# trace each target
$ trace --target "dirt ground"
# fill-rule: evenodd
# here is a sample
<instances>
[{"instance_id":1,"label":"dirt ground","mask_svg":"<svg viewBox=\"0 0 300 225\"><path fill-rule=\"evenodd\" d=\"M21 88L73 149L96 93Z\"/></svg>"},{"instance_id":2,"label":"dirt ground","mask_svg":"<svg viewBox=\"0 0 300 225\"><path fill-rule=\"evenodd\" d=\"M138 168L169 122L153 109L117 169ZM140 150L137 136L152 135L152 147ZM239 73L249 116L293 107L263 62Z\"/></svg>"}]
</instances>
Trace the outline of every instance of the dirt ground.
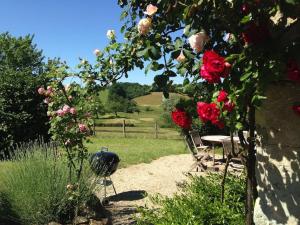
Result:
<instances>
[{"instance_id":1,"label":"dirt ground","mask_svg":"<svg viewBox=\"0 0 300 225\"><path fill-rule=\"evenodd\" d=\"M147 195L160 194L166 196L172 196L174 193L179 191L178 186L186 180L188 179L187 172L189 172L194 161L190 154L183 154L177 155L166 156L153 161L148 164L139 164L117 170L111 177L117 192L116 196L113 191L112 185L107 185L107 196L109 196L109 204L106 208L111 213L110 217L114 225L122 225L135 224L133 216L136 214L136 208L139 206L143 206L151 204ZM221 172L224 168L224 163L216 163L214 168ZM206 172L198 172L194 171L189 174L202 176L208 173ZM212 165L212 160L206 163L210 168ZM103 196L103 190L98 193L98 197ZM216 159L220 160L222 156L216 156Z\"/></svg>"},{"instance_id":2,"label":"dirt ground","mask_svg":"<svg viewBox=\"0 0 300 225\"><path fill-rule=\"evenodd\" d=\"M174 155L163 157L146 164L145 163L131 166L127 168L123 168L116 171L111 177L117 192L115 196L111 185L107 185L107 196L109 196L110 203L106 208L112 213L111 217L113 220L113 224L119 225L134 224L134 220L133 217L136 211L136 206L145 206L145 204L149 204L149 198L145 195L152 195L158 193L167 196L172 196L177 190L177 184L182 182L187 179L185 173L189 171L193 162L192 156L189 154L183 154L179 155ZM103 190L98 193L98 197L103 196Z\"/></svg>"}]
</instances>

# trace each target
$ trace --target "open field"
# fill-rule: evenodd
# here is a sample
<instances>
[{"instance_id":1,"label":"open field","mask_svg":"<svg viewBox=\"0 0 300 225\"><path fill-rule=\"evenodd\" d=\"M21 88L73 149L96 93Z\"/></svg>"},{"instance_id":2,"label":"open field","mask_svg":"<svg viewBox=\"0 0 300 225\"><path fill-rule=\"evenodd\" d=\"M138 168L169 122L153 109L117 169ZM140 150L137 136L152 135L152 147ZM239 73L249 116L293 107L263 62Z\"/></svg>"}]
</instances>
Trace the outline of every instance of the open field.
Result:
<instances>
[{"instance_id":1,"label":"open field","mask_svg":"<svg viewBox=\"0 0 300 225\"><path fill-rule=\"evenodd\" d=\"M157 106L161 105L163 97L163 96L162 92L151 92L149 95L141 96L134 99L137 103L138 105L143 106ZM170 93L170 97L176 96L185 97L185 96L177 94L178 93Z\"/></svg>"},{"instance_id":2,"label":"open field","mask_svg":"<svg viewBox=\"0 0 300 225\"><path fill-rule=\"evenodd\" d=\"M98 151L103 146L108 147L110 151L116 152L119 156L121 160L120 167L126 167L133 164L148 163L154 160L163 156L171 155L176 154L188 153L188 150L186 150L183 140L173 140L137 138L112 138L95 136L91 138L93 143L86 144L90 152L94 152Z\"/></svg>"},{"instance_id":3,"label":"open field","mask_svg":"<svg viewBox=\"0 0 300 225\"><path fill-rule=\"evenodd\" d=\"M143 138L155 138L155 123L159 124L158 125L158 138L163 139L181 139L177 130L172 128L161 128L161 124L160 117L163 112L161 105L152 105L144 106L139 105L140 113L127 113L119 112L117 118L112 114L107 114L103 116L96 120L96 132L99 136L104 137L123 137L123 128L120 126L125 119L125 123L131 125L128 127L126 127L126 137ZM143 104L145 103L150 95L140 97L140 103ZM155 95L151 95L152 103L156 101L152 100L157 96L157 91ZM109 127L105 126L109 124Z\"/></svg>"}]
</instances>

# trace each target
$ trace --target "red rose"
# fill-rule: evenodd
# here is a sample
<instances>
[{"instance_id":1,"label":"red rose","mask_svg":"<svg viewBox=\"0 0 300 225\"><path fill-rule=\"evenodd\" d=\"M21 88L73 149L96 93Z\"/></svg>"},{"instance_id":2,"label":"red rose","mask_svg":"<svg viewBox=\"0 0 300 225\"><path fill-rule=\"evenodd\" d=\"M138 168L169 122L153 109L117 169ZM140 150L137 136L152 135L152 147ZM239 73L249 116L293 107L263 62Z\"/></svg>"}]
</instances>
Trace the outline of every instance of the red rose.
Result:
<instances>
[{"instance_id":1,"label":"red rose","mask_svg":"<svg viewBox=\"0 0 300 225\"><path fill-rule=\"evenodd\" d=\"M300 82L300 69L296 61L291 59L291 60L288 61L287 66L287 74L289 79L293 81Z\"/></svg>"},{"instance_id":2,"label":"red rose","mask_svg":"<svg viewBox=\"0 0 300 225\"><path fill-rule=\"evenodd\" d=\"M264 24L256 24L255 22L251 21L246 25L245 30L242 34L244 41L247 44L258 44L265 41L265 40L269 38L270 35L267 26Z\"/></svg>"},{"instance_id":3,"label":"red rose","mask_svg":"<svg viewBox=\"0 0 300 225\"><path fill-rule=\"evenodd\" d=\"M224 102L228 100L227 96L228 98L228 93L226 91L222 90L219 92L218 98L217 96L217 101L220 102Z\"/></svg>"},{"instance_id":4,"label":"red rose","mask_svg":"<svg viewBox=\"0 0 300 225\"><path fill-rule=\"evenodd\" d=\"M192 121L191 117L183 110L181 109L177 109L171 113L172 118L173 122L179 126L184 129L190 129L191 127Z\"/></svg>"},{"instance_id":5,"label":"red rose","mask_svg":"<svg viewBox=\"0 0 300 225\"><path fill-rule=\"evenodd\" d=\"M210 83L220 83L221 81L220 77L224 77L228 76L229 72L230 72L231 66L228 62L225 61L225 59L212 50L210 51L206 51L203 56L203 64L201 68L200 73L201 77Z\"/></svg>"},{"instance_id":6,"label":"red rose","mask_svg":"<svg viewBox=\"0 0 300 225\"><path fill-rule=\"evenodd\" d=\"M211 121L213 123L217 121L218 121L219 115L220 115L220 111L215 103L211 103L199 102L197 104L197 111L200 118L203 122Z\"/></svg>"},{"instance_id":7,"label":"red rose","mask_svg":"<svg viewBox=\"0 0 300 225\"><path fill-rule=\"evenodd\" d=\"M300 115L300 105L296 105L292 107L292 108L296 114Z\"/></svg>"},{"instance_id":8,"label":"red rose","mask_svg":"<svg viewBox=\"0 0 300 225\"><path fill-rule=\"evenodd\" d=\"M203 56L203 64L204 64L206 69L208 73L215 73L220 74L224 71L225 65L224 67L225 62L225 59L217 54L217 53L212 50L208 51L206 51Z\"/></svg>"},{"instance_id":9,"label":"red rose","mask_svg":"<svg viewBox=\"0 0 300 225\"><path fill-rule=\"evenodd\" d=\"M224 129L225 125L224 122L217 120L219 121L216 121L212 124L216 125L219 129Z\"/></svg>"},{"instance_id":10,"label":"red rose","mask_svg":"<svg viewBox=\"0 0 300 225\"><path fill-rule=\"evenodd\" d=\"M235 104L232 102L226 101L223 107L223 110L226 111L230 112L235 108Z\"/></svg>"},{"instance_id":11,"label":"red rose","mask_svg":"<svg viewBox=\"0 0 300 225\"><path fill-rule=\"evenodd\" d=\"M201 77L207 81L209 83L220 83L221 81L220 76L219 76L214 73L209 73L206 69L204 65L202 65L200 72Z\"/></svg>"}]
</instances>

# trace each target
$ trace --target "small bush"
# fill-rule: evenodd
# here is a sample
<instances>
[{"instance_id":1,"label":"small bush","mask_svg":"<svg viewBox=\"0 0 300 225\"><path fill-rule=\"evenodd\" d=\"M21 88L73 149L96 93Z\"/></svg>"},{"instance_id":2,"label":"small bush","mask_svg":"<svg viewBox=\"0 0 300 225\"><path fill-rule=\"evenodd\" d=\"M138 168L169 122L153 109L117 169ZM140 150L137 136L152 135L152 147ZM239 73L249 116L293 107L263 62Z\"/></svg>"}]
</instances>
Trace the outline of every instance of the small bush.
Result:
<instances>
[{"instance_id":1,"label":"small bush","mask_svg":"<svg viewBox=\"0 0 300 225\"><path fill-rule=\"evenodd\" d=\"M146 106L145 109L146 112L153 111L153 110L150 106Z\"/></svg>"},{"instance_id":2,"label":"small bush","mask_svg":"<svg viewBox=\"0 0 300 225\"><path fill-rule=\"evenodd\" d=\"M244 202L245 198L244 191L244 181L243 177L238 177L231 175L227 177L225 188L225 200L223 204L220 200L221 190L221 175L211 174L205 177L192 177L190 182L183 185L181 194L176 195L171 198L159 196L152 197L151 199L154 204L158 206L158 209L152 208L140 209L140 215L137 219L139 225L190 225L244 225Z\"/></svg>"},{"instance_id":3,"label":"small bush","mask_svg":"<svg viewBox=\"0 0 300 225\"><path fill-rule=\"evenodd\" d=\"M67 190L69 171L66 162L56 156L55 149L44 146L33 146L29 148L21 148L17 150L17 154L13 156L13 160L0 163L0 205L7 210L0 210L0 221L11 221L11 224L33 225L34 224L46 224L51 221L67 222L71 220L75 213L75 208L85 202L90 196L92 191L91 180L91 172L86 167L83 175L78 185L79 189L78 194L79 196L76 201L72 200L74 194ZM75 179L72 175L73 184Z\"/></svg>"},{"instance_id":4,"label":"small bush","mask_svg":"<svg viewBox=\"0 0 300 225\"><path fill-rule=\"evenodd\" d=\"M171 114L170 112L164 112L160 115L159 119L159 123L161 128L177 128L175 123L174 123L172 119Z\"/></svg>"}]
</instances>

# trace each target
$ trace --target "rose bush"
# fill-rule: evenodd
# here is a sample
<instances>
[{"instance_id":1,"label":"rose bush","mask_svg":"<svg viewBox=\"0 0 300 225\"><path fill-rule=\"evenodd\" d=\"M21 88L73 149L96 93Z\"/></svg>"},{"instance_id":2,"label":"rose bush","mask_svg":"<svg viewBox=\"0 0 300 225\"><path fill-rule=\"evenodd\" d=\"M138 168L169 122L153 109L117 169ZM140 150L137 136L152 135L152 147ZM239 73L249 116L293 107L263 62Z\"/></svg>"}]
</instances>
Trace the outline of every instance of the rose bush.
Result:
<instances>
[{"instance_id":1,"label":"rose bush","mask_svg":"<svg viewBox=\"0 0 300 225\"><path fill-rule=\"evenodd\" d=\"M141 29L136 31L136 18L144 16L142 12L154 1L147 0L142 2L119 0L119 4L123 9L122 18L124 22L124 36L128 38L128 43L136 48L136 54L130 55L150 62L146 69L158 74L154 80L164 92L165 96L168 96L168 89L172 83L171 79L178 74L193 81L187 85L189 90L194 90L193 99L195 108L196 102L200 102L196 107L201 121L211 122L222 127L222 123L228 127L231 134L236 131L241 134L243 130L249 130L250 135L249 142L239 134L244 151L242 157L246 161L247 177L247 224L252 224L253 208L253 203L255 199L255 150L254 134L255 124L255 109L260 106L264 98L264 91L268 84L286 79L285 70L287 70L287 77L293 81L299 81L299 70L297 64L293 62L288 63L289 59L298 59L299 43L299 1L244 1L240 0L228 1L211 1L207 0L199 1L155 1L158 13L151 19L151 32L147 31L147 39L140 36ZM210 93L204 94L198 91L199 73ZM204 40L203 35L198 35L205 30L211 41ZM217 100L221 90L226 90L228 96L222 96ZM172 63L177 59L180 63ZM184 53L185 59L180 59ZM205 55L200 55L203 50Z\"/></svg>"}]
</instances>

